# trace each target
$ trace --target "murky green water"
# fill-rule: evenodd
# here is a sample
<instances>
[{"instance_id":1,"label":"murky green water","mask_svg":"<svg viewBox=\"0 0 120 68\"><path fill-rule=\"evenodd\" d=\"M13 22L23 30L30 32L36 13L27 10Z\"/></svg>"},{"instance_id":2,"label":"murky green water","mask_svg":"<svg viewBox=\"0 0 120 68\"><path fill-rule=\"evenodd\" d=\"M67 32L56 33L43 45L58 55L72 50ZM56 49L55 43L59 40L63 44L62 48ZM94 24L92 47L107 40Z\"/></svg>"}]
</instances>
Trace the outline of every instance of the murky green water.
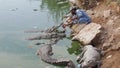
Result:
<instances>
[{"instance_id":1,"label":"murky green water","mask_svg":"<svg viewBox=\"0 0 120 68\"><path fill-rule=\"evenodd\" d=\"M56 0L0 0L0 68L48 68L46 67L53 68L60 68L48 64L41 61L39 57L35 54L37 50L40 47L34 45L36 41L30 42L32 41L25 40L25 38L36 34L29 34L23 32L26 30L34 29L36 28L40 29L44 29L60 23L62 22L61 20L61 16L67 12L68 12L66 8L70 7L66 4L55 4L54 2L58 1ZM73 50L71 48L71 47L73 48L75 47L71 46L71 41L68 39L66 38L60 41L53 47L54 55L56 58L65 57L69 58L75 62L76 57ZM72 50L72 53L68 52L69 51L70 51Z\"/></svg>"}]
</instances>

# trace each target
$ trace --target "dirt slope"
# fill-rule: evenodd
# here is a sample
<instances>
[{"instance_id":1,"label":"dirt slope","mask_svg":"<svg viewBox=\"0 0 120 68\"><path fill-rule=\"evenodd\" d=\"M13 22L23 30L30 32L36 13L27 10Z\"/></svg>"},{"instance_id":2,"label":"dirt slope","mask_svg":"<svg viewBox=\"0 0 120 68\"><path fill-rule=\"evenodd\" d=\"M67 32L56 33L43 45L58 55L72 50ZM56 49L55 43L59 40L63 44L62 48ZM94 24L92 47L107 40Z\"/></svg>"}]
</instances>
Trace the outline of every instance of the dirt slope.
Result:
<instances>
[{"instance_id":1,"label":"dirt slope","mask_svg":"<svg viewBox=\"0 0 120 68\"><path fill-rule=\"evenodd\" d=\"M97 3L95 2L96 0L71 0L74 1L76 5L80 7L83 4L88 4L84 6L86 6L86 7L90 9L90 10L85 11L90 15L90 18L91 16L93 22L96 23L101 24L102 27L104 27L100 30L102 31L92 42L93 45L103 50L104 52L104 54L102 58L102 64L101 68L120 68L120 58L119 60L120 56L120 6L118 5L118 1L120 5L120 1L118 0L114 0L114 2L111 1L113 0L97 0ZM96 3L96 4L93 5L92 3ZM95 7L93 9L93 6L97 6ZM87 1L86 2L86 3L83 2ZM92 4L92 8L91 6ZM81 3L82 2L84 3ZM91 3L88 3L89 2Z\"/></svg>"},{"instance_id":2,"label":"dirt slope","mask_svg":"<svg viewBox=\"0 0 120 68\"><path fill-rule=\"evenodd\" d=\"M92 11L88 11L88 13L91 17L93 21L93 22L101 24L103 26L102 33L101 33L99 38L95 39L98 41L94 41L93 44L97 46L99 48L103 49L105 52L105 54L102 59L102 64L101 68L120 68L120 58L119 60L120 56L120 14L119 16L120 12L120 8L117 3L118 2L112 2L108 4L107 5L107 1L103 1L98 3L100 4L96 6L98 7L95 7Z\"/></svg>"}]
</instances>

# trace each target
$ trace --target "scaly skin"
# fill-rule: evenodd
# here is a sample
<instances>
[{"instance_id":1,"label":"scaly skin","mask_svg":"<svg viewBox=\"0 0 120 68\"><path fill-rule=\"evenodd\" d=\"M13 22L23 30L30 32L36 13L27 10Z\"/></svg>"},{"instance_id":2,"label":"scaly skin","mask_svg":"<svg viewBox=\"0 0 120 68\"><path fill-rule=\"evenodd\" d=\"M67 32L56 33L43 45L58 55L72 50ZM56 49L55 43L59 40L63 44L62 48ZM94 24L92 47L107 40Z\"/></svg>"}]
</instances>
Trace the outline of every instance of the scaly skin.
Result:
<instances>
[{"instance_id":1,"label":"scaly skin","mask_svg":"<svg viewBox=\"0 0 120 68\"><path fill-rule=\"evenodd\" d=\"M39 50L37 51L37 55L40 56L41 60L42 60L47 63L55 65L63 65L68 67L66 68L75 68L75 67L74 63L70 60L69 59L65 59L61 58L62 59L57 59L51 58L52 54L53 56L52 47L49 43L48 45L41 46Z\"/></svg>"},{"instance_id":2,"label":"scaly skin","mask_svg":"<svg viewBox=\"0 0 120 68\"><path fill-rule=\"evenodd\" d=\"M66 36L66 34L64 33L47 33L45 34L41 34L41 35L30 38L27 40L35 40L46 39L59 38L59 37L62 38Z\"/></svg>"},{"instance_id":3,"label":"scaly skin","mask_svg":"<svg viewBox=\"0 0 120 68\"><path fill-rule=\"evenodd\" d=\"M97 65L99 65L101 55L100 54L97 50L97 48L96 48L91 45L86 45L83 50L83 51L80 55L80 57L79 55L77 59L78 63L80 63L82 67L82 68L95 67Z\"/></svg>"}]
</instances>

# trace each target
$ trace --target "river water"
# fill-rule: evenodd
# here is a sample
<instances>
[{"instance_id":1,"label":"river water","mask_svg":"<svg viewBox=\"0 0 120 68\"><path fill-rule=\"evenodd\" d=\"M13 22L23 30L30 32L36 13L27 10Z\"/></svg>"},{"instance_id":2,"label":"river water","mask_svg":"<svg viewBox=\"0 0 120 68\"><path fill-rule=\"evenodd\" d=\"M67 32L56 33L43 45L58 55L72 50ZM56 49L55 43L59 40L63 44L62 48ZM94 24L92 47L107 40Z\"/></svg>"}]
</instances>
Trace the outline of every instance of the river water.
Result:
<instances>
[{"instance_id":1,"label":"river water","mask_svg":"<svg viewBox=\"0 0 120 68\"><path fill-rule=\"evenodd\" d=\"M67 9L69 6L67 3L58 5L56 0L0 0L0 68L60 68L62 67L55 66L45 63L42 61L40 59L35 53L39 47L34 45L34 44L39 41L29 41L24 38L29 37L35 35L35 33L31 34L32 33L24 33L25 30L36 29L45 29L54 25L59 24L63 21L61 19L62 15L63 15L68 12ZM68 39L66 38L57 43L53 48L54 53L54 57L58 58L65 57L70 59L74 61L75 62L77 52L75 51L78 47Z\"/></svg>"}]
</instances>

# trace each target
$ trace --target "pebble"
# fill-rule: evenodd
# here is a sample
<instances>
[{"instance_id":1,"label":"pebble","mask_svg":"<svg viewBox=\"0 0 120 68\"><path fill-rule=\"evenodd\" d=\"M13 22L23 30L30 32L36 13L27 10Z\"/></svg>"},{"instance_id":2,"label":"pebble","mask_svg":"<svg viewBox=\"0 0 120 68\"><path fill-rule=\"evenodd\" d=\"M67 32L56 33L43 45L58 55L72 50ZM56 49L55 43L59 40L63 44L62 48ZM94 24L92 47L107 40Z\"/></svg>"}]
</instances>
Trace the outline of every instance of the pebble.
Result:
<instances>
[{"instance_id":1,"label":"pebble","mask_svg":"<svg viewBox=\"0 0 120 68\"><path fill-rule=\"evenodd\" d=\"M113 25L114 23L114 21L112 20L108 20L107 25Z\"/></svg>"},{"instance_id":2,"label":"pebble","mask_svg":"<svg viewBox=\"0 0 120 68\"><path fill-rule=\"evenodd\" d=\"M104 11L103 14L104 18L106 18L110 16L111 12L110 8L109 10Z\"/></svg>"},{"instance_id":3,"label":"pebble","mask_svg":"<svg viewBox=\"0 0 120 68\"><path fill-rule=\"evenodd\" d=\"M106 57L108 59L112 57L112 55L110 55Z\"/></svg>"},{"instance_id":4,"label":"pebble","mask_svg":"<svg viewBox=\"0 0 120 68\"><path fill-rule=\"evenodd\" d=\"M91 10L87 10L86 12L90 15L94 15L94 12Z\"/></svg>"}]
</instances>

